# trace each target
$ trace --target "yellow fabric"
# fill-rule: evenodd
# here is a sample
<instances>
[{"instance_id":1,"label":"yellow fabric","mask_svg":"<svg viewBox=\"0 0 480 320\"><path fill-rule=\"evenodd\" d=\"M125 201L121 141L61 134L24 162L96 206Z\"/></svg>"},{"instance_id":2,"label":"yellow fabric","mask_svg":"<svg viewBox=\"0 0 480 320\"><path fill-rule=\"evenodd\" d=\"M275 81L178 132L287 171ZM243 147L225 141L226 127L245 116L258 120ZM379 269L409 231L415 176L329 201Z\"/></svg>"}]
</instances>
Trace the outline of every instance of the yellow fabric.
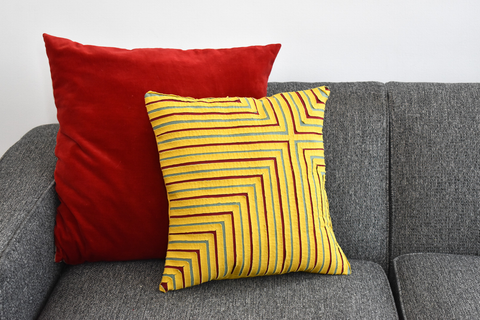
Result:
<instances>
[{"instance_id":1,"label":"yellow fabric","mask_svg":"<svg viewBox=\"0 0 480 320\"><path fill-rule=\"evenodd\" d=\"M194 99L150 92L145 95L146 106L156 138L170 206L169 240L165 266L160 288L164 292L188 287L212 280L280 274L300 271L329 274L347 274L351 272L350 265L336 240L332 229L325 186L325 168L322 131L325 104L330 92L325 86L309 90L279 94L266 98L224 98Z\"/></svg>"}]
</instances>

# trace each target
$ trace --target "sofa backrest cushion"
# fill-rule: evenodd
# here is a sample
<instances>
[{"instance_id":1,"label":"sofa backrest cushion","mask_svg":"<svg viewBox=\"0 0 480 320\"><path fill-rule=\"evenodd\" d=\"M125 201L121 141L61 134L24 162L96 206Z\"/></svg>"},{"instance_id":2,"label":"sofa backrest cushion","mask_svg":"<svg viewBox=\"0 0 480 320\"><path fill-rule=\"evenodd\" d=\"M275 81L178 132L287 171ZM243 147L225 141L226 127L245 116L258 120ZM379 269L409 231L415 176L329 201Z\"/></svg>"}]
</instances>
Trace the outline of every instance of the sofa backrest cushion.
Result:
<instances>
[{"instance_id":1,"label":"sofa backrest cushion","mask_svg":"<svg viewBox=\"0 0 480 320\"><path fill-rule=\"evenodd\" d=\"M479 254L480 172L480 84L401 83L386 84L391 118L391 181L392 225L392 259L402 254L417 252L430 252L468 254Z\"/></svg>"},{"instance_id":2,"label":"sofa backrest cushion","mask_svg":"<svg viewBox=\"0 0 480 320\"><path fill-rule=\"evenodd\" d=\"M348 259L362 259L377 262L386 270L388 263L388 239L389 233L388 200L388 171L387 126L386 95L384 85L376 82L336 83L307 83L292 82L288 83L269 83L268 95L283 92L303 90L327 84L331 91L326 107L324 123L324 136L326 171L326 187L333 227L337 239Z\"/></svg>"}]
</instances>

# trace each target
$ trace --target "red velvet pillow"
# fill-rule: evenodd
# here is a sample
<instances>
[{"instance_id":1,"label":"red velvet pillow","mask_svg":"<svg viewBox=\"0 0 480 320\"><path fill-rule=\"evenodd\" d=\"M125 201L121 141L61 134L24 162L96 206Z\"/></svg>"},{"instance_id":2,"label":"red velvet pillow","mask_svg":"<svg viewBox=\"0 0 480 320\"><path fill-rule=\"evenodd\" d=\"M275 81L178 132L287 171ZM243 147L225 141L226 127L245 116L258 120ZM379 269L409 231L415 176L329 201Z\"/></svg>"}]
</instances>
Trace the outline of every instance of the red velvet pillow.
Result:
<instances>
[{"instance_id":1,"label":"red velvet pillow","mask_svg":"<svg viewBox=\"0 0 480 320\"><path fill-rule=\"evenodd\" d=\"M77 264L87 261L105 261L159 258L165 257L168 233L168 202L159 164L155 138L144 108L144 94L150 90L197 98L231 96L249 96L259 98L266 95L267 82L272 66L280 48L280 44L227 49L184 50L151 48L130 50L115 48L83 45L69 40L44 34L46 49L49 60L58 119L60 125L55 152L58 160L55 172L56 188L61 203L58 209L55 229L56 261Z\"/></svg>"}]
</instances>

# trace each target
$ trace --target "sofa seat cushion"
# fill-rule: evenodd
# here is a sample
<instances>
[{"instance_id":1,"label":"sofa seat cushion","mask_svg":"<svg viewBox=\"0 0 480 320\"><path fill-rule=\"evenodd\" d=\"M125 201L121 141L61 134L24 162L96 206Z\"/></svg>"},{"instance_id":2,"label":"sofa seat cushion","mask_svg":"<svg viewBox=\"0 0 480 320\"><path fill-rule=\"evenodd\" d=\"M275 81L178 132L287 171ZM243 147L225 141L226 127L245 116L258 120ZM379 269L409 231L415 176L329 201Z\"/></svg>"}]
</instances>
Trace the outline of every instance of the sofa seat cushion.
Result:
<instances>
[{"instance_id":1,"label":"sofa seat cushion","mask_svg":"<svg viewBox=\"0 0 480 320\"><path fill-rule=\"evenodd\" d=\"M480 256L475 256L429 253L405 254L394 259L393 266L394 277L397 287L397 299L399 308L405 319L480 319Z\"/></svg>"},{"instance_id":2,"label":"sofa seat cushion","mask_svg":"<svg viewBox=\"0 0 480 320\"><path fill-rule=\"evenodd\" d=\"M163 260L149 260L147 261L107 262L88 263L69 267L62 276L40 316L40 319L223 319L256 319L261 318L284 319L335 318L380 319L397 319L397 313L387 278L382 268L376 263L351 259L352 273L349 277L302 273L209 282L182 290L163 293L158 289L163 269Z\"/></svg>"}]
</instances>

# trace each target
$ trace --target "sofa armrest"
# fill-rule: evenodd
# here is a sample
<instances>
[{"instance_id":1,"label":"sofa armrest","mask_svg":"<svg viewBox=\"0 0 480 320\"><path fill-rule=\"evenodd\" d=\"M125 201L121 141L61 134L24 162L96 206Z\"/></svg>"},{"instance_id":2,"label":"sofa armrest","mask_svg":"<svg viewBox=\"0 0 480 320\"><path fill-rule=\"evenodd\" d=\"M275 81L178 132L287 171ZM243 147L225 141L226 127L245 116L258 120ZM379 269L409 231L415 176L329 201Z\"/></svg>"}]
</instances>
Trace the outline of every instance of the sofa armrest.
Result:
<instances>
[{"instance_id":1,"label":"sofa armrest","mask_svg":"<svg viewBox=\"0 0 480 320\"><path fill-rule=\"evenodd\" d=\"M31 130L7 151L0 160L0 319L33 319L40 312L51 290L55 284L63 268L63 264L55 264L54 259L54 253L55 249L53 231L55 223L55 213L59 202L55 191L54 172L56 161L54 151L58 129L58 125L53 124L38 127Z\"/></svg>"}]
</instances>

